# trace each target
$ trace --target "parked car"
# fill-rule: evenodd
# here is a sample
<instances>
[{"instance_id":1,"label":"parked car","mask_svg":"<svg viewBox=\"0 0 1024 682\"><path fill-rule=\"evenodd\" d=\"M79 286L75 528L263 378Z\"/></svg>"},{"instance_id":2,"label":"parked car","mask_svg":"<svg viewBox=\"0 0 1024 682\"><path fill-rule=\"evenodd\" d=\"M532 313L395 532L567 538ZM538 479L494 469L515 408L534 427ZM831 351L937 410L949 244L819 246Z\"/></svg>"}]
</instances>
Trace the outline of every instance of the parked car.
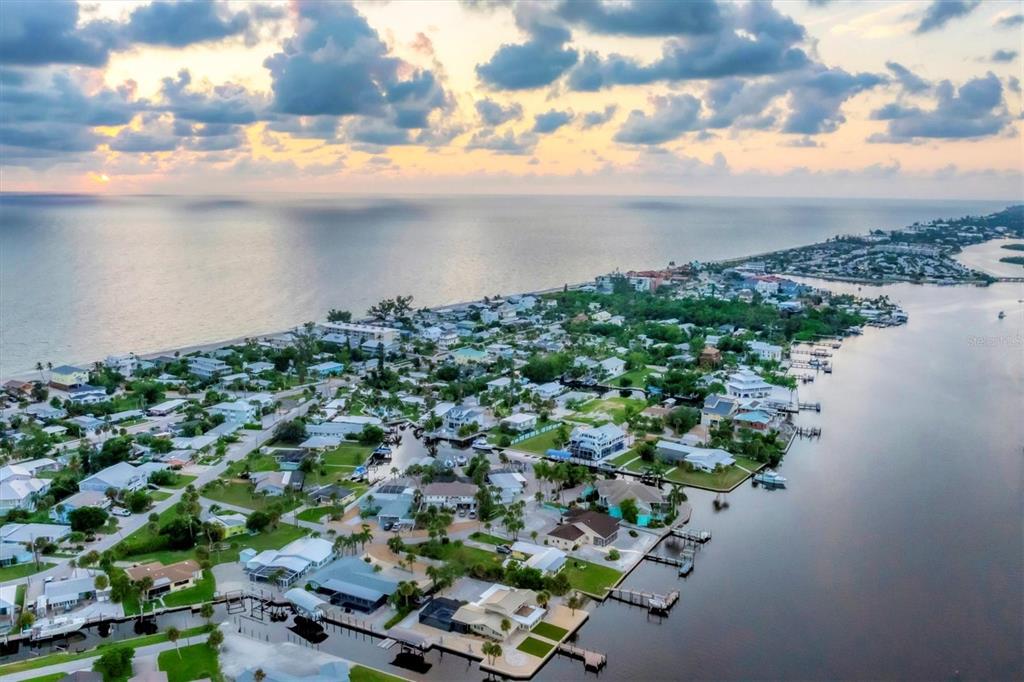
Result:
<instances>
[{"instance_id":1,"label":"parked car","mask_svg":"<svg viewBox=\"0 0 1024 682\"><path fill-rule=\"evenodd\" d=\"M130 517L131 513L129 510L122 507L115 507L111 509L111 514L121 517Z\"/></svg>"},{"instance_id":2,"label":"parked car","mask_svg":"<svg viewBox=\"0 0 1024 682\"><path fill-rule=\"evenodd\" d=\"M506 545L496 545L496 551L500 554L511 554L512 550L510 546Z\"/></svg>"}]
</instances>

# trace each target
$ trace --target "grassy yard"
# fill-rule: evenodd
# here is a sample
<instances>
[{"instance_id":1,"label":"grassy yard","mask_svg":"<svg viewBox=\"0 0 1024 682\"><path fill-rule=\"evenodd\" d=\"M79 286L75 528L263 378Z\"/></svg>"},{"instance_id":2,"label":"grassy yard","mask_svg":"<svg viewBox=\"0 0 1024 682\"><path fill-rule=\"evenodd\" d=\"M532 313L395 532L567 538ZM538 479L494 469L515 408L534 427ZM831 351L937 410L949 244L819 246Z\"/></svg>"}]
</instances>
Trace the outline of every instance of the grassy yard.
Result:
<instances>
[{"instance_id":1,"label":"grassy yard","mask_svg":"<svg viewBox=\"0 0 1024 682\"><path fill-rule=\"evenodd\" d=\"M258 494L254 493L248 483L240 481L229 481L222 485L215 485L201 491L201 495L208 499L253 510L263 511L276 502L284 503L285 511L289 511L296 508L300 505L300 500L294 497L290 498L283 496L278 497Z\"/></svg>"},{"instance_id":2,"label":"grassy yard","mask_svg":"<svg viewBox=\"0 0 1024 682\"><path fill-rule=\"evenodd\" d=\"M481 532L475 532L470 535L471 539L479 542L494 545L500 545L509 544L510 540L493 535Z\"/></svg>"},{"instance_id":3,"label":"grassy yard","mask_svg":"<svg viewBox=\"0 0 1024 682\"><path fill-rule=\"evenodd\" d=\"M272 456L268 454L252 453L244 459L229 464L225 473L226 476L236 476L242 473L245 467L244 465L248 462L250 470L255 472L264 471L276 471L278 468L277 460Z\"/></svg>"},{"instance_id":4,"label":"grassy yard","mask_svg":"<svg viewBox=\"0 0 1024 682\"><path fill-rule=\"evenodd\" d=\"M332 467L339 467L354 468L363 464L375 448L371 446L366 446L354 443L342 443L338 447L324 452L321 457L322 463L329 468Z\"/></svg>"},{"instance_id":5,"label":"grassy yard","mask_svg":"<svg viewBox=\"0 0 1024 682\"><path fill-rule=\"evenodd\" d=\"M560 449L556 442L560 430L556 428L546 432L510 446L513 449L544 455L548 449Z\"/></svg>"},{"instance_id":6,"label":"grassy yard","mask_svg":"<svg viewBox=\"0 0 1024 682\"><path fill-rule=\"evenodd\" d=\"M640 455L633 449L630 449L613 458L606 460L607 462L616 466L623 466Z\"/></svg>"},{"instance_id":7,"label":"grassy yard","mask_svg":"<svg viewBox=\"0 0 1024 682\"><path fill-rule=\"evenodd\" d=\"M135 648L168 641L165 631L157 634L103 643L92 649L79 653L56 653L16 662L0 666L0 678L6 675L75 661L100 655L108 647L124 645ZM208 632L207 626L203 625L181 631L182 638L193 636Z\"/></svg>"},{"instance_id":8,"label":"grassy yard","mask_svg":"<svg viewBox=\"0 0 1024 682\"><path fill-rule=\"evenodd\" d=\"M678 467L666 476L667 480L689 486L707 489L714 491L728 491L751 475L739 466L743 466L753 472L765 465L742 457L735 457L738 466L731 466L719 472L687 471L681 467Z\"/></svg>"},{"instance_id":9,"label":"grassy yard","mask_svg":"<svg viewBox=\"0 0 1024 682\"><path fill-rule=\"evenodd\" d=\"M309 522L319 523L322 518L333 513L343 513L344 507L329 505L325 506L308 508L297 514L298 519Z\"/></svg>"},{"instance_id":10,"label":"grassy yard","mask_svg":"<svg viewBox=\"0 0 1024 682\"><path fill-rule=\"evenodd\" d=\"M623 379L628 380L628 387L633 388L645 388L649 376L656 371L646 367L628 371L615 379L612 383L616 386L623 386Z\"/></svg>"},{"instance_id":11,"label":"grassy yard","mask_svg":"<svg viewBox=\"0 0 1024 682\"><path fill-rule=\"evenodd\" d=\"M175 489L182 489L191 483L196 480L197 476L177 473L174 481L169 484L161 485L162 488Z\"/></svg>"},{"instance_id":12,"label":"grassy yard","mask_svg":"<svg viewBox=\"0 0 1024 682\"><path fill-rule=\"evenodd\" d=\"M208 570L203 572L203 576L195 586L165 595L162 600L165 606L170 607L204 603L213 599L216 583L212 571Z\"/></svg>"},{"instance_id":13,"label":"grassy yard","mask_svg":"<svg viewBox=\"0 0 1024 682\"><path fill-rule=\"evenodd\" d=\"M5 581L25 577L47 569L55 565L51 563L39 563L40 568L37 569L34 562L29 562L0 568L0 581Z\"/></svg>"},{"instance_id":14,"label":"grassy yard","mask_svg":"<svg viewBox=\"0 0 1024 682\"><path fill-rule=\"evenodd\" d=\"M502 563L503 559L501 555L479 548L466 546L457 540L446 544L436 545L437 550L426 556L443 561L457 564L466 569L472 566L483 563L492 563L498 565ZM422 545L408 545L406 550L421 555Z\"/></svg>"},{"instance_id":15,"label":"grassy yard","mask_svg":"<svg viewBox=\"0 0 1024 682\"><path fill-rule=\"evenodd\" d=\"M563 571L574 589L602 598L606 590L617 582L622 574L617 570L578 559L569 558L564 567Z\"/></svg>"},{"instance_id":16,"label":"grassy yard","mask_svg":"<svg viewBox=\"0 0 1024 682\"><path fill-rule=\"evenodd\" d=\"M159 502L167 499L171 497L172 493L164 491L150 491L149 494L154 502Z\"/></svg>"},{"instance_id":17,"label":"grassy yard","mask_svg":"<svg viewBox=\"0 0 1024 682\"><path fill-rule=\"evenodd\" d=\"M54 674L45 675L28 679L24 682L56 682L65 678L68 675L65 673L52 673Z\"/></svg>"},{"instance_id":18,"label":"grassy yard","mask_svg":"<svg viewBox=\"0 0 1024 682\"><path fill-rule=\"evenodd\" d=\"M542 658L548 654L554 646L552 643L532 637L528 637L516 648L520 651L537 657Z\"/></svg>"},{"instance_id":19,"label":"grassy yard","mask_svg":"<svg viewBox=\"0 0 1024 682\"><path fill-rule=\"evenodd\" d=\"M404 678L360 665L355 665L350 668L350 682L406 682Z\"/></svg>"},{"instance_id":20,"label":"grassy yard","mask_svg":"<svg viewBox=\"0 0 1024 682\"><path fill-rule=\"evenodd\" d=\"M591 400L580 407L577 413L585 417L600 414L606 414L616 425L626 422L626 413L627 407L632 407L637 412L642 411L647 405L644 400L633 398L611 397L613 398Z\"/></svg>"},{"instance_id":21,"label":"grassy yard","mask_svg":"<svg viewBox=\"0 0 1024 682\"><path fill-rule=\"evenodd\" d=\"M201 679L221 680L221 676L217 652L205 643L202 643L161 652L158 656L158 669L167 673L168 682L190 682Z\"/></svg>"},{"instance_id":22,"label":"grassy yard","mask_svg":"<svg viewBox=\"0 0 1024 682\"><path fill-rule=\"evenodd\" d=\"M543 621L535 626L532 631L535 634L557 642L561 640L568 632L568 630Z\"/></svg>"}]
</instances>

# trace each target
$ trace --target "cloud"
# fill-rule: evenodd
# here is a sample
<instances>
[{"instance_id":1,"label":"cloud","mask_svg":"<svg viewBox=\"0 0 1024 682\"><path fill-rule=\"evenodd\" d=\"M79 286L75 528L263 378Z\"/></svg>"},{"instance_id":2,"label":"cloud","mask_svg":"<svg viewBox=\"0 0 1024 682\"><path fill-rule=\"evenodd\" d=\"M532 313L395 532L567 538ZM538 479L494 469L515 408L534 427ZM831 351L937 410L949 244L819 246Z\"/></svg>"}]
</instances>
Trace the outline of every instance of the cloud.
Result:
<instances>
[{"instance_id":1,"label":"cloud","mask_svg":"<svg viewBox=\"0 0 1024 682\"><path fill-rule=\"evenodd\" d=\"M217 41L234 36L248 34L255 28L257 21L249 11L232 12L225 2L216 2L204 0L187 0L172 2L157 0L132 11L123 33L130 42L177 47L211 41ZM284 13L272 8L253 5L260 8L255 16L261 19L283 18Z\"/></svg>"},{"instance_id":2,"label":"cloud","mask_svg":"<svg viewBox=\"0 0 1024 682\"><path fill-rule=\"evenodd\" d=\"M719 31L723 21L718 4L714 2L645 2L635 1L608 3L601 0L561 0L553 11L559 17L592 33L599 34L631 36L654 36L705 35Z\"/></svg>"},{"instance_id":3,"label":"cloud","mask_svg":"<svg viewBox=\"0 0 1024 682\"><path fill-rule=\"evenodd\" d=\"M908 143L924 139L968 139L982 137L999 133L1011 121L1003 103L1002 86L995 74L990 73L986 76L969 80L957 89L948 81L941 82L936 89L937 98L934 109L928 110L891 103L872 112L872 119L887 121L887 133L871 135L868 141L879 143Z\"/></svg>"},{"instance_id":4,"label":"cloud","mask_svg":"<svg viewBox=\"0 0 1024 682\"><path fill-rule=\"evenodd\" d=\"M578 51L563 46L572 38L570 32L563 27L546 22L544 17L521 17L517 14L517 24L531 36L525 43L503 43L488 62L476 65L476 73L484 84L495 90L522 90L538 88L551 84L578 61Z\"/></svg>"},{"instance_id":5,"label":"cloud","mask_svg":"<svg viewBox=\"0 0 1024 682\"><path fill-rule=\"evenodd\" d=\"M585 130L601 126L611 120L618 108L616 105L607 105L604 109L599 111L587 112L582 115L582 128Z\"/></svg>"},{"instance_id":6,"label":"cloud","mask_svg":"<svg viewBox=\"0 0 1024 682\"><path fill-rule=\"evenodd\" d=\"M807 38L803 27L765 3L754 2L743 5L723 5L721 11L721 23L714 33L676 36L663 44L661 58L645 65L634 59L617 54L602 57L595 52L588 52L569 76L569 88L581 91L594 91L615 85L638 85L664 81L678 81L773 74L803 68L810 63L806 53L796 46Z\"/></svg>"},{"instance_id":7,"label":"cloud","mask_svg":"<svg viewBox=\"0 0 1024 682\"><path fill-rule=\"evenodd\" d=\"M526 155L531 153L537 144L538 138L534 133L527 133L516 135L508 129L503 135L498 135L492 130L483 130L474 134L466 146L466 150L485 150L507 155Z\"/></svg>"},{"instance_id":8,"label":"cloud","mask_svg":"<svg viewBox=\"0 0 1024 682\"><path fill-rule=\"evenodd\" d=\"M950 20L968 15L980 4L980 0L933 0L931 4L926 8L915 31L918 35L940 29L946 25Z\"/></svg>"},{"instance_id":9,"label":"cloud","mask_svg":"<svg viewBox=\"0 0 1024 682\"><path fill-rule=\"evenodd\" d=\"M887 82L885 77L877 74L867 73L852 74L840 68L829 68L817 65L806 74L800 74L790 86L790 112L782 127L782 132L806 135L834 132L846 120L841 111L842 104L855 95Z\"/></svg>"},{"instance_id":10,"label":"cloud","mask_svg":"<svg viewBox=\"0 0 1024 682\"><path fill-rule=\"evenodd\" d=\"M504 107L500 104L490 99L483 99L476 102L475 107L480 119L488 126L495 127L507 122L521 119L523 111L522 106L518 103L514 103Z\"/></svg>"},{"instance_id":11,"label":"cloud","mask_svg":"<svg viewBox=\"0 0 1024 682\"><path fill-rule=\"evenodd\" d=\"M536 133L547 134L552 133L571 122L575 115L570 111L560 111L552 109L544 113L539 114L534 117L535 122L532 131Z\"/></svg>"},{"instance_id":12,"label":"cloud","mask_svg":"<svg viewBox=\"0 0 1024 682\"><path fill-rule=\"evenodd\" d=\"M915 74L903 65L893 61L886 62L886 67L894 76L905 91L912 94L923 92L931 88L931 83Z\"/></svg>"},{"instance_id":13,"label":"cloud","mask_svg":"<svg viewBox=\"0 0 1024 682\"><path fill-rule=\"evenodd\" d=\"M994 22L994 27L1002 29L1013 28L1024 25L1024 14L1016 13L1018 14L1011 14L998 17Z\"/></svg>"},{"instance_id":14,"label":"cloud","mask_svg":"<svg viewBox=\"0 0 1024 682\"><path fill-rule=\"evenodd\" d=\"M656 98L654 111L651 115L639 110L631 111L626 121L614 137L615 141L627 144L656 145L676 139L685 133L702 128L701 118L702 104L695 96L687 94Z\"/></svg>"},{"instance_id":15,"label":"cloud","mask_svg":"<svg viewBox=\"0 0 1024 682\"><path fill-rule=\"evenodd\" d=\"M190 72L184 69L179 71L176 78L164 78L160 89L162 100L160 108L174 114L177 118L204 123L218 123L247 124L255 122L266 115L266 102L260 97L251 93L242 86L230 83L215 86L208 93L191 88L192 80Z\"/></svg>"},{"instance_id":16,"label":"cloud","mask_svg":"<svg viewBox=\"0 0 1024 682\"><path fill-rule=\"evenodd\" d=\"M991 61L997 63L1008 63L1014 61L1017 57L1019 53L1015 50L1003 49L997 49L992 54L990 58Z\"/></svg>"},{"instance_id":17,"label":"cloud","mask_svg":"<svg viewBox=\"0 0 1024 682\"><path fill-rule=\"evenodd\" d=\"M90 22L78 28L79 8L77 2L61 0L52 0L45 2L0 2L0 62L7 65L73 64L96 67L106 64L111 49L118 41L115 25L111 22Z\"/></svg>"},{"instance_id":18,"label":"cloud","mask_svg":"<svg viewBox=\"0 0 1024 682\"><path fill-rule=\"evenodd\" d=\"M267 58L263 64L271 71L274 110L280 113L303 116L343 116L358 115L389 119L393 126L401 128L424 128L431 112L447 105L447 97L432 71L417 69L390 54L388 48L362 15L351 5L340 3L301 2L297 6L298 22L295 34L286 40L282 50Z\"/></svg>"}]
</instances>

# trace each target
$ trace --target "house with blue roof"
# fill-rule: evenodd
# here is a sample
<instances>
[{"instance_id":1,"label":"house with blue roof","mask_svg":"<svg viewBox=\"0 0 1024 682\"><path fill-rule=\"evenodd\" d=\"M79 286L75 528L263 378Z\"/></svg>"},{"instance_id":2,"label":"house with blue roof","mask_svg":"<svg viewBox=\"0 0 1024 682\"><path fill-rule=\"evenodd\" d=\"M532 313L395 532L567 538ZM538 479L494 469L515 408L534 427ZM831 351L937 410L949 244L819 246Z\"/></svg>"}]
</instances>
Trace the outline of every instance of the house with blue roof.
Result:
<instances>
[{"instance_id":1,"label":"house with blue roof","mask_svg":"<svg viewBox=\"0 0 1024 682\"><path fill-rule=\"evenodd\" d=\"M387 602L388 598L398 589L398 581L376 572L372 565L356 557L348 557L337 560L309 577L307 583L313 590L329 599L332 605L353 609L366 613L372 612Z\"/></svg>"}]
</instances>

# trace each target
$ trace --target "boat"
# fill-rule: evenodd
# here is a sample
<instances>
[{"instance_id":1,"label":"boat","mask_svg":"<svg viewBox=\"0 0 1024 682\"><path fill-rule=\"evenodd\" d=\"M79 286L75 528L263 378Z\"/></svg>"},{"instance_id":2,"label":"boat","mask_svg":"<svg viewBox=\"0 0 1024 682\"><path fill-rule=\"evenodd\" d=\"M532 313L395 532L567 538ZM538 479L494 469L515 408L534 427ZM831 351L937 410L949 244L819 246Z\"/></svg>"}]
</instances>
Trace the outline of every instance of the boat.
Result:
<instances>
[{"instance_id":1,"label":"boat","mask_svg":"<svg viewBox=\"0 0 1024 682\"><path fill-rule=\"evenodd\" d=\"M753 480L766 486L783 487L787 484L787 479L771 469L766 469L755 474Z\"/></svg>"},{"instance_id":2,"label":"boat","mask_svg":"<svg viewBox=\"0 0 1024 682\"><path fill-rule=\"evenodd\" d=\"M1005 312L1006 311L1000 311L998 314L998 319L1004 319L1006 315Z\"/></svg>"},{"instance_id":3,"label":"boat","mask_svg":"<svg viewBox=\"0 0 1024 682\"><path fill-rule=\"evenodd\" d=\"M375 456L385 460L390 460L392 455L392 449L388 446L382 445L373 450L373 456Z\"/></svg>"},{"instance_id":4,"label":"boat","mask_svg":"<svg viewBox=\"0 0 1024 682\"><path fill-rule=\"evenodd\" d=\"M479 438L474 440L472 444L472 448L477 451L482 452L490 452L493 448L492 444L491 444L484 438Z\"/></svg>"},{"instance_id":5,"label":"boat","mask_svg":"<svg viewBox=\"0 0 1024 682\"><path fill-rule=\"evenodd\" d=\"M693 552L683 552L681 556L681 563L678 568L678 575L684 577L690 574L694 567L694 556Z\"/></svg>"}]
</instances>

